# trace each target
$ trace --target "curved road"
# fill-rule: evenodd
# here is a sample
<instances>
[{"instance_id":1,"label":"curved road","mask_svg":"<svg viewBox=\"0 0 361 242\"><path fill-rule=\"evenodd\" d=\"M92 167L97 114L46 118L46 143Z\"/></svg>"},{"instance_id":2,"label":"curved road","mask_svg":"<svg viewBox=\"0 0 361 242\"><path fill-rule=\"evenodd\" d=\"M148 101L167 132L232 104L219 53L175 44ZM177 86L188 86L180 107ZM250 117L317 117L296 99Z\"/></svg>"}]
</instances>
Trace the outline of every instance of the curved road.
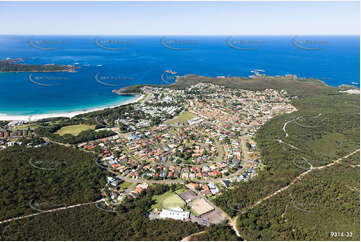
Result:
<instances>
[{"instance_id":1,"label":"curved road","mask_svg":"<svg viewBox=\"0 0 361 242\"><path fill-rule=\"evenodd\" d=\"M345 156L333 161L333 162L323 166L315 167L311 167L306 171L302 173L298 176L288 185L279 189L271 194L259 200L255 203L245 208L246 209L240 213L243 214L247 212L248 210L252 209L263 202L286 190L297 182L301 180L302 180L303 177L314 170L320 170L337 164L341 162L342 160L347 158L351 156L360 151L360 149L358 149ZM231 219L236 222L233 223L235 224L238 219L240 215L240 214Z\"/></svg>"}]
</instances>

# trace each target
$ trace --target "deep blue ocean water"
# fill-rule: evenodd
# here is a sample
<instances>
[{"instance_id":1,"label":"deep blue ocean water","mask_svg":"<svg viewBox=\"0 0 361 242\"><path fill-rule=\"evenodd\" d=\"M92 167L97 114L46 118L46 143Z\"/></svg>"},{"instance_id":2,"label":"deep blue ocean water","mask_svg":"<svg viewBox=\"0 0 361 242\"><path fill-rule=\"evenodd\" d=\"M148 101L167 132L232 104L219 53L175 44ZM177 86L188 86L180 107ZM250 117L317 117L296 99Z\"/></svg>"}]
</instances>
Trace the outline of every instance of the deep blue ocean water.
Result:
<instances>
[{"instance_id":1,"label":"deep blue ocean water","mask_svg":"<svg viewBox=\"0 0 361 242\"><path fill-rule=\"evenodd\" d=\"M251 76L251 70L262 69L268 75L295 74L300 77L312 77L320 79L332 86L348 84L360 87L360 41L359 36L229 36L212 36L206 37L182 36L121 36L0 36L0 59L13 58L23 58L26 64L64 64L75 65L79 67L75 73L0 73L0 112L12 115L27 115L84 110L99 107L118 104L133 97L114 94L112 90L135 84L162 84L174 81L174 75L164 72L168 70L176 71L176 75L195 74L207 76Z\"/></svg>"}]
</instances>

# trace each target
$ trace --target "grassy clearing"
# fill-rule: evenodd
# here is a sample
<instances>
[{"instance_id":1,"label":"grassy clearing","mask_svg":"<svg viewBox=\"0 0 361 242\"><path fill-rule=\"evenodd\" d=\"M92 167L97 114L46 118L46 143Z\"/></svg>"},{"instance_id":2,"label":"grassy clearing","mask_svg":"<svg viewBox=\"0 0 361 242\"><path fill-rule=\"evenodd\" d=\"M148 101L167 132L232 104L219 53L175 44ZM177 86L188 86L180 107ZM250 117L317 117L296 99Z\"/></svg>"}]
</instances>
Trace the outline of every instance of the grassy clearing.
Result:
<instances>
[{"instance_id":1,"label":"grassy clearing","mask_svg":"<svg viewBox=\"0 0 361 242\"><path fill-rule=\"evenodd\" d=\"M130 187L133 183L127 182L125 181L119 184L119 186L120 190L124 190Z\"/></svg>"},{"instance_id":2,"label":"grassy clearing","mask_svg":"<svg viewBox=\"0 0 361 242\"><path fill-rule=\"evenodd\" d=\"M177 195L177 194L173 193L163 199L161 202L161 204L163 208L167 208L169 209L178 207L183 208L186 203Z\"/></svg>"},{"instance_id":3,"label":"grassy clearing","mask_svg":"<svg viewBox=\"0 0 361 242\"><path fill-rule=\"evenodd\" d=\"M187 111L184 111L177 116L170 120L166 121L167 124L171 124L172 125L178 122L186 122L191 119L195 118L196 116L191 113Z\"/></svg>"},{"instance_id":4,"label":"grassy clearing","mask_svg":"<svg viewBox=\"0 0 361 242\"><path fill-rule=\"evenodd\" d=\"M171 194L173 194L173 192L169 191L160 195L154 195L152 198L153 201L155 201L155 205L154 203L151 208L152 210L156 208L160 210L161 209L162 209L161 201L166 197Z\"/></svg>"},{"instance_id":5,"label":"grassy clearing","mask_svg":"<svg viewBox=\"0 0 361 242\"><path fill-rule=\"evenodd\" d=\"M79 124L80 125L75 125L65 126L60 129L55 133L58 134L61 136L65 135L66 134L70 134L75 136L82 132L83 131L91 129L95 129L95 125L91 125Z\"/></svg>"},{"instance_id":6,"label":"grassy clearing","mask_svg":"<svg viewBox=\"0 0 361 242\"><path fill-rule=\"evenodd\" d=\"M175 193L171 191L169 191L165 193L160 195L156 195L152 198L155 202L156 203L152 205L151 209L157 209L161 210L164 206L164 208L170 208L179 207L183 208L185 204L185 202Z\"/></svg>"}]
</instances>

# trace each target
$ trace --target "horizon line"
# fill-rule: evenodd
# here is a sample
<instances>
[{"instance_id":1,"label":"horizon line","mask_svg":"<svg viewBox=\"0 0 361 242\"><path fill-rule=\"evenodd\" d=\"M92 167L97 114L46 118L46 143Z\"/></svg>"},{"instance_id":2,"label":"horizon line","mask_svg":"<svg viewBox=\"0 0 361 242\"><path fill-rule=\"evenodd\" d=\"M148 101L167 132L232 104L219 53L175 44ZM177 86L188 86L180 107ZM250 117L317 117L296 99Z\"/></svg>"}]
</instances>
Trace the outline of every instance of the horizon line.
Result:
<instances>
[{"instance_id":1,"label":"horizon line","mask_svg":"<svg viewBox=\"0 0 361 242\"><path fill-rule=\"evenodd\" d=\"M156 37L163 36L163 37L170 36L195 36L200 37L205 36L203 37L214 36L250 36L285 36L356 36L360 37L360 34L269 34L216 34L203 34L199 35L189 34L1 34L0 32L0 36L152 36Z\"/></svg>"}]
</instances>

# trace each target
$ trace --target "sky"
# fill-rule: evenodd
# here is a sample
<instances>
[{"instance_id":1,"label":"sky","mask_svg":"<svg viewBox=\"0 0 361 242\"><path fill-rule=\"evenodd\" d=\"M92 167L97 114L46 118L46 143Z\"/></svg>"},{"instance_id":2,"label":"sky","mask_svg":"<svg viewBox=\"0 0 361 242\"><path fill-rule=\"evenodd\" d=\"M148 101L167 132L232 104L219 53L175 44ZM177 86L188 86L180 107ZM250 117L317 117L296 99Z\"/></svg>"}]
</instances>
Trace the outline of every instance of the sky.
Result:
<instances>
[{"instance_id":1,"label":"sky","mask_svg":"<svg viewBox=\"0 0 361 242\"><path fill-rule=\"evenodd\" d=\"M343 2L338 2L0 2L0 34L17 35L360 35L359 2Z\"/></svg>"}]
</instances>

